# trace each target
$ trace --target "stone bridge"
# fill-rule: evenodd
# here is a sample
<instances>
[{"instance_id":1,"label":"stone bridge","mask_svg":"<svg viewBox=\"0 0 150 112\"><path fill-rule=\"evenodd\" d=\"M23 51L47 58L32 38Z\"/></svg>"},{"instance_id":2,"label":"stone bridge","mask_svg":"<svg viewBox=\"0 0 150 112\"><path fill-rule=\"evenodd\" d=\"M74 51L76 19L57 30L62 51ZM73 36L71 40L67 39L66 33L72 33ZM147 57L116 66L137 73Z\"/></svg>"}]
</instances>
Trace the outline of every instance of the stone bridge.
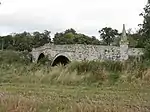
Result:
<instances>
[{"instance_id":1,"label":"stone bridge","mask_svg":"<svg viewBox=\"0 0 150 112\"><path fill-rule=\"evenodd\" d=\"M127 37L125 31L125 25L123 28L123 32L121 37L120 46L118 47L114 46L110 46L92 45L75 44L71 45L61 45L47 44L38 48L34 48L31 53L32 55L33 62L37 62L44 57L47 56L50 61L52 66L54 66L59 63L65 64L71 61L93 60L118 60L123 61L121 60L126 60L130 57L128 56L138 56L143 55L142 49L134 48L128 48L128 44Z\"/></svg>"}]
</instances>

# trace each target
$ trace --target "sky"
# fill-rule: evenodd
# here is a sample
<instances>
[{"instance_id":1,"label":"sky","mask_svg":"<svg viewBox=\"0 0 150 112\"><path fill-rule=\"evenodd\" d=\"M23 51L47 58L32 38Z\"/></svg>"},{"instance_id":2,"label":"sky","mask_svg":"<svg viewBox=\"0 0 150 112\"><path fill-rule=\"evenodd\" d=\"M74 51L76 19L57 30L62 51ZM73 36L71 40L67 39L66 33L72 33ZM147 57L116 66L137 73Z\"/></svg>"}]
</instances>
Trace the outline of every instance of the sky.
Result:
<instances>
[{"instance_id":1,"label":"sky","mask_svg":"<svg viewBox=\"0 0 150 112\"><path fill-rule=\"evenodd\" d=\"M127 25L126 26L126 29L133 28L131 29L136 30L138 28L138 24L143 22L143 18L139 16L147 2L147 0L0 0L1 3L0 8L0 35L6 35L11 33L27 31L29 32L38 31L43 32L41 31L47 30L51 31L52 36L57 32L62 32L66 30L67 29L71 28L75 29L78 33L83 33L90 36L94 36L98 37L99 36L98 31L103 28L106 27L111 27L120 31L121 32L123 24Z\"/></svg>"}]
</instances>

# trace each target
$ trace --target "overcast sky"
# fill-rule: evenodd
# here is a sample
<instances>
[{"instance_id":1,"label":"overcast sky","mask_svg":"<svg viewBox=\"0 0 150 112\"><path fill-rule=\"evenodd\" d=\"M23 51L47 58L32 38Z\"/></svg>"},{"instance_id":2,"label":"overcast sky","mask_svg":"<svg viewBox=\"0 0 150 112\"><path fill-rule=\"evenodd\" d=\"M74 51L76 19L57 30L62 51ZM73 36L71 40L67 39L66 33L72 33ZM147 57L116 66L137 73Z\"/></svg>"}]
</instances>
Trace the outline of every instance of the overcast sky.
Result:
<instances>
[{"instance_id":1,"label":"overcast sky","mask_svg":"<svg viewBox=\"0 0 150 112\"><path fill-rule=\"evenodd\" d=\"M118 29L120 32L122 29L122 24L126 24L126 29L132 28L133 29L138 28L138 26L137 25L143 21L143 18L139 16L147 2L147 0L0 0L1 3L0 8L0 35L4 35L8 34L12 32L20 32L27 31L31 32L36 31L40 31L49 30L54 34L57 32L61 32L69 28L74 28L77 32L86 34L90 36L94 36L98 37L98 30L99 30L104 27L110 27Z\"/></svg>"}]
</instances>

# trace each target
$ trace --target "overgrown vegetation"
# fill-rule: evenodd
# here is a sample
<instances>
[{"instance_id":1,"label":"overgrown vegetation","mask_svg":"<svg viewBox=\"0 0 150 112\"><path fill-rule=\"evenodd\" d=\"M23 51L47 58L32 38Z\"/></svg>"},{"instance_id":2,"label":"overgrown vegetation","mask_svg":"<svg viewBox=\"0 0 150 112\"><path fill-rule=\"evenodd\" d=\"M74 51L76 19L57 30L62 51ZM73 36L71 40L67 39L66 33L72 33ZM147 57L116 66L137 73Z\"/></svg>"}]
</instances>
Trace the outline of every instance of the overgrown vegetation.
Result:
<instances>
[{"instance_id":1,"label":"overgrown vegetation","mask_svg":"<svg viewBox=\"0 0 150 112\"><path fill-rule=\"evenodd\" d=\"M73 62L65 66L61 65L56 66L52 67L48 64L42 63L34 64L30 62L30 58L25 54L12 51L1 51L0 54L0 67L1 71L0 74L1 78L0 79L1 83L5 82L9 83L13 83L18 82L18 83L22 82L27 83L36 83L45 84L50 83L48 84L58 83L70 85L75 85L82 84L87 85L95 84L100 85L105 83L110 84L116 84L117 82L122 83L120 82L125 82L144 81L148 82L149 81L149 77L147 76L149 71L149 62L133 60L134 59L123 62L115 61L105 61L101 62L97 60L98 61L91 61Z\"/></svg>"},{"instance_id":2,"label":"overgrown vegetation","mask_svg":"<svg viewBox=\"0 0 150 112\"><path fill-rule=\"evenodd\" d=\"M29 64L31 61L31 57L29 53L27 52L20 52L8 50L9 51L0 51L0 64L17 64L15 63L20 64Z\"/></svg>"},{"instance_id":3,"label":"overgrown vegetation","mask_svg":"<svg viewBox=\"0 0 150 112\"><path fill-rule=\"evenodd\" d=\"M149 88L150 75L149 62L139 61L131 59L125 62L111 61L105 61L101 62L97 60L98 61L93 61L73 62L65 66L60 65L53 67L43 63L35 64L31 63L29 57L26 53L22 52L6 51L1 51L0 54L0 92L0 111L3 112L53 112L90 112L94 111L96 112L103 111L107 112L118 111L131 111L133 112L150 111L149 108L150 101L149 96L150 92L148 88Z\"/></svg>"}]
</instances>

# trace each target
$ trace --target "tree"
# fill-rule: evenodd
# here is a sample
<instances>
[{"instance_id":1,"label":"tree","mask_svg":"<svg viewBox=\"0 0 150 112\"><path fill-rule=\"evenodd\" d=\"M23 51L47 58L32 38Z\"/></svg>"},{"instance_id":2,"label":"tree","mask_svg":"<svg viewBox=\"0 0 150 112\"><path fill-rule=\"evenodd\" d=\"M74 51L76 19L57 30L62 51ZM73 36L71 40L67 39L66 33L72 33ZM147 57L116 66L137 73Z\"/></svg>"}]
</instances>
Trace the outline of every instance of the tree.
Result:
<instances>
[{"instance_id":1,"label":"tree","mask_svg":"<svg viewBox=\"0 0 150 112\"><path fill-rule=\"evenodd\" d=\"M5 43L4 44L4 49L10 49L18 51L26 51L24 50L31 51L32 49L33 48L43 46L44 44L52 42L51 41L50 34L51 32L46 30L42 33L38 32L33 32L33 34L28 33L30 32L16 33L13 35L2 36L0 39L0 46L2 46L2 39L2 37Z\"/></svg>"},{"instance_id":2,"label":"tree","mask_svg":"<svg viewBox=\"0 0 150 112\"><path fill-rule=\"evenodd\" d=\"M60 33L56 33L53 39L55 45L56 44L93 44L97 45L100 44L100 41L94 37L90 37L86 35L78 33L73 29L71 28L72 29L68 29L65 31Z\"/></svg>"},{"instance_id":3,"label":"tree","mask_svg":"<svg viewBox=\"0 0 150 112\"><path fill-rule=\"evenodd\" d=\"M148 58L150 58L150 0L148 0L148 4L145 6L144 11L144 12L140 14L141 17L142 15L144 19L143 24L139 25L143 27L140 29L140 32L143 37L144 42L145 46L144 45L145 49L146 53L145 51L145 57Z\"/></svg>"},{"instance_id":4,"label":"tree","mask_svg":"<svg viewBox=\"0 0 150 112\"><path fill-rule=\"evenodd\" d=\"M75 31L76 32L75 30L71 28L72 29L68 29L64 32L58 33L56 33L53 39L54 44L61 44L59 45L66 44L74 44L73 40L75 35L76 35Z\"/></svg>"},{"instance_id":5,"label":"tree","mask_svg":"<svg viewBox=\"0 0 150 112\"><path fill-rule=\"evenodd\" d=\"M142 28L140 30L140 34L141 32L143 36L147 38L145 39L150 39L150 1L147 2L149 3L145 6L144 11L144 12L139 15L142 16L143 16L144 20L142 25L141 23Z\"/></svg>"},{"instance_id":6,"label":"tree","mask_svg":"<svg viewBox=\"0 0 150 112\"><path fill-rule=\"evenodd\" d=\"M70 33L75 34L73 35L77 34L75 30L72 28L68 29L65 31L65 34Z\"/></svg>"},{"instance_id":7,"label":"tree","mask_svg":"<svg viewBox=\"0 0 150 112\"><path fill-rule=\"evenodd\" d=\"M114 42L114 39L119 35L118 30L110 28L111 27L104 27L106 28L102 28L99 32L100 34L100 38L102 38L103 42L105 43L103 44L109 45Z\"/></svg>"},{"instance_id":8,"label":"tree","mask_svg":"<svg viewBox=\"0 0 150 112\"><path fill-rule=\"evenodd\" d=\"M15 50L20 51L25 51L23 50L31 51L32 49L32 44L33 40L30 34L31 33L25 32L16 34L12 37L13 39L13 48L14 46Z\"/></svg>"},{"instance_id":9,"label":"tree","mask_svg":"<svg viewBox=\"0 0 150 112\"><path fill-rule=\"evenodd\" d=\"M129 47L140 48L144 48L145 44L145 39L140 33L138 29L136 32L134 32L130 29L127 33L128 38L129 42Z\"/></svg>"},{"instance_id":10,"label":"tree","mask_svg":"<svg viewBox=\"0 0 150 112\"><path fill-rule=\"evenodd\" d=\"M33 38L34 42L33 40L33 46L34 48L42 46L47 43L51 43L51 39L50 36L51 32L47 30L43 30L45 31L43 33L37 32L39 31L33 32L33 36L32 34Z\"/></svg>"}]
</instances>

